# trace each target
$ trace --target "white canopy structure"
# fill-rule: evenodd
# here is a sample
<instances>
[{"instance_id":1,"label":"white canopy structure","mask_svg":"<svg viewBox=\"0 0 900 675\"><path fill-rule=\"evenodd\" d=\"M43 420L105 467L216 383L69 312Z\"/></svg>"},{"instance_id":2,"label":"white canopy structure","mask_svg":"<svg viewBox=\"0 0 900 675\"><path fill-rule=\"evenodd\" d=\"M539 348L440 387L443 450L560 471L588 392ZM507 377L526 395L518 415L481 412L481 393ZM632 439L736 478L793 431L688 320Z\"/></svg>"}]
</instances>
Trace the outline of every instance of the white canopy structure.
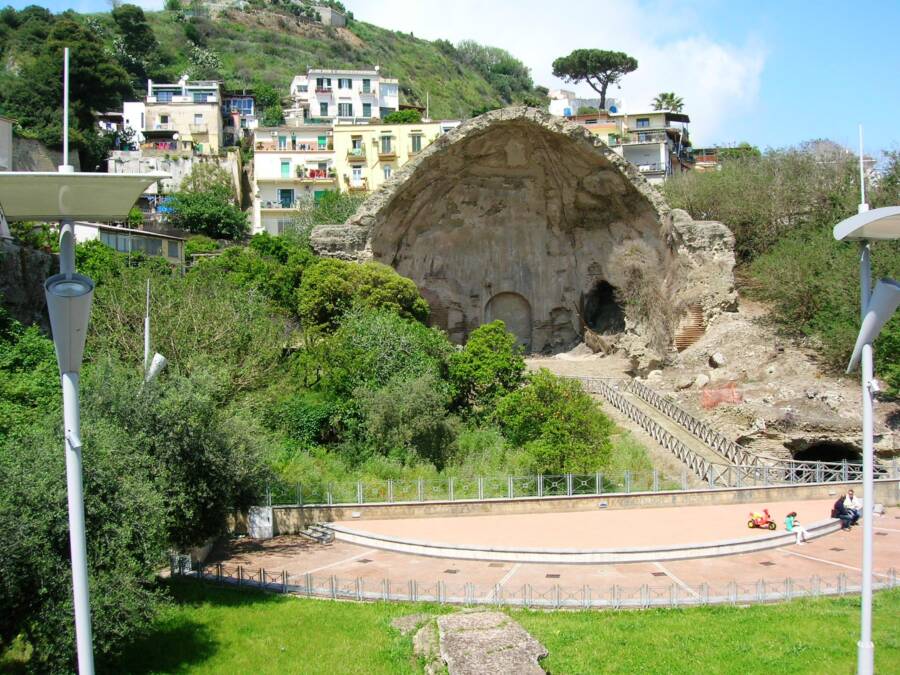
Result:
<instances>
[{"instance_id":1,"label":"white canopy structure","mask_svg":"<svg viewBox=\"0 0 900 675\"><path fill-rule=\"evenodd\" d=\"M62 172L0 172L0 208L7 220L40 220L45 221L78 220L124 220L139 197L148 187L161 178L167 178L168 174L159 173L137 174L109 174Z\"/></svg>"}]
</instances>

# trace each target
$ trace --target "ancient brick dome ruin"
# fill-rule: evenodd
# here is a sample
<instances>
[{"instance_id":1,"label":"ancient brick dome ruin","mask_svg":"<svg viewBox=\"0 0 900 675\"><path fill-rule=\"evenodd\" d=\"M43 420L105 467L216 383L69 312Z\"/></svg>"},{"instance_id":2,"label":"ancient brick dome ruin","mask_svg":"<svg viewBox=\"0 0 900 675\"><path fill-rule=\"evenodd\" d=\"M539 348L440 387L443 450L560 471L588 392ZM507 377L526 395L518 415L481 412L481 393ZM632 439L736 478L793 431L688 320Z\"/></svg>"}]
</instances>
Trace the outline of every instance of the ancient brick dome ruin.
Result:
<instances>
[{"instance_id":1,"label":"ancient brick dome ruin","mask_svg":"<svg viewBox=\"0 0 900 675\"><path fill-rule=\"evenodd\" d=\"M432 143L393 176L380 191L373 193L345 224L316 227L311 238L318 253L354 261L378 260L414 280L432 308L432 323L446 330L454 341L462 343L476 326L501 318L530 353L568 350L588 332L626 349L634 356L658 358L670 352L679 323L701 311L705 319L734 304L732 235L719 223L693 221L685 212L671 209L640 173L584 128L530 108L519 107L493 111L471 120Z\"/></svg>"}]
</instances>

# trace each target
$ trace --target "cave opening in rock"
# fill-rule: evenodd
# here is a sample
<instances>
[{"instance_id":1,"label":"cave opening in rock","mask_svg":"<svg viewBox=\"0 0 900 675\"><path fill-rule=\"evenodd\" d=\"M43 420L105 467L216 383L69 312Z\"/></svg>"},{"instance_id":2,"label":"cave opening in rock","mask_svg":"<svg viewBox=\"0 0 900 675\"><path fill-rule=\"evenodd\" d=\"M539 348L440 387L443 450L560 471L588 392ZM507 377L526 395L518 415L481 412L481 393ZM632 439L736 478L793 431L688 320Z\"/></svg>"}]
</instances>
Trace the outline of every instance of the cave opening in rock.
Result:
<instances>
[{"instance_id":1,"label":"cave opening in rock","mask_svg":"<svg viewBox=\"0 0 900 675\"><path fill-rule=\"evenodd\" d=\"M588 293L584 300L583 318L588 327L599 334L616 334L625 330L625 315L621 305L615 300L616 290L612 285L605 281L600 281L594 285L593 289Z\"/></svg>"},{"instance_id":2,"label":"cave opening in rock","mask_svg":"<svg viewBox=\"0 0 900 675\"><path fill-rule=\"evenodd\" d=\"M862 461L861 453L854 445L847 443L835 441L822 441L813 443L804 448L793 453L793 458L798 461L841 462L845 460L852 463L858 463Z\"/></svg>"}]
</instances>

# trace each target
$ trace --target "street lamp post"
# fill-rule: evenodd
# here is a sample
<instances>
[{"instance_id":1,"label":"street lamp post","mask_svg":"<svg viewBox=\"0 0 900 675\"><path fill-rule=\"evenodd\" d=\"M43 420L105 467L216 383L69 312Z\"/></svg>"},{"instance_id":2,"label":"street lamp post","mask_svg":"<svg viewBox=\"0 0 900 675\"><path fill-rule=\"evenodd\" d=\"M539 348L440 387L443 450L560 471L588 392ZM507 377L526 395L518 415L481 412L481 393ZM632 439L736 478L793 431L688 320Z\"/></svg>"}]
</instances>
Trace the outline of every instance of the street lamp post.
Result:
<instances>
[{"instance_id":1,"label":"street lamp post","mask_svg":"<svg viewBox=\"0 0 900 675\"><path fill-rule=\"evenodd\" d=\"M82 446L80 431L79 377L94 287L93 281L75 272L74 221L80 219L107 221L122 221L145 189L168 174L104 174L76 173L68 163L68 49L64 51L64 113L63 164L57 172L0 172L0 209L8 220L60 221L60 273L45 280L45 294L60 373L63 399L67 487L78 669L81 675L94 675L88 581L82 474Z\"/></svg>"},{"instance_id":2,"label":"street lamp post","mask_svg":"<svg viewBox=\"0 0 900 675\"><path fill-rule=\"evenodd\" d=\"M900 303L900 284L890 279L879 279L873 292L871 281L871 240L900 239L900 207L886 207L869 211L863 201L859 213L834 226L834 237L840 241L859 241L861 246L860 267L860 291L862 324L847 371L852 372L861 363L863 430L863 480L864 492L863 515L863 546L860 637L858 644L857 672L861 675L871 675L874 671L874 644L872 639L873 544L874 468L874 394L877 389L874 377L873 343L884 324L889 320Z\"/></svg>"}]
</instances>

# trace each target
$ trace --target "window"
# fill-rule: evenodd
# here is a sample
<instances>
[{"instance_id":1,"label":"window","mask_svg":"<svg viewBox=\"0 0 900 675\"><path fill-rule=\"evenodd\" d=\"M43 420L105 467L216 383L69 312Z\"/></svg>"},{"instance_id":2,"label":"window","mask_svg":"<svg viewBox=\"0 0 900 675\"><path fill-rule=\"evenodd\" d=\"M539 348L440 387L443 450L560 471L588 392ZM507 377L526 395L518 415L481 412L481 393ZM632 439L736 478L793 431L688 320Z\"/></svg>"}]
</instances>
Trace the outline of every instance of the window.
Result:
<instances>
[{"instance_id":1,"label":"window","mask_svg":"<svg viewBox=\"0 0 900 675\"><path fill-rule=\"evenodd\" d=\"M328 167L327 162L318 162L317 167L318 170L323 172L327 171Z\"/></svg>"},{"instance_id":2,"label":"window","mask_svg":"<svg viewBox=\"0 0 900 675\"><path fill-rule=\"evenodd\" d=\"M167 257L172 258L179 258L179 251L178 242L174 241L167 241Z\"/></svg>"},{"instance_id":3,"label":"window","mask_svg":"<svg viewBox=\"0 0 900 675\"><path fill-rule=\"evenodd\" d=\"M319 112L320 116L324 117L328 116L329 112L328 111L328 106L327 102L320 102L319 105Z\"/></svg>"},{"instance_id":4,"label":"window","mask_svg":"<svg viewBox=\"0 0 900 675\"><path fill-rule=\"evenodd\" d=\"M383 171L384 179L386 180L390 178L392 174L392 167L389 165L387 165L383 167Z\"/></svg>"},{"instance_id":5,"label":"window","mask_svg":"<svg viewBox=\"0 0 900 675\"><path fill-rule=\"evenodd\" d=\"M372 107L370 103L363 103L362 106L363 110L363 114L362 116L366 118L370 118L372 115Z\"/></svg>"},{"instance_id":6,"label":"window","mask_svg":"<svg viewBox=\"0 0 900 675\"><path fill-rule=\"evenodd\" d=\"M351 182L352 187L362 187L362 167L352 167Z\"/></svg>"},{"instance_id":7,"label":"window","mask_svg":"<svg viewBox=\"0 0 900 675\"><path fill-rule=\"evenodd\" d=\"M411 148L413 153L417 153L421 151L422 147L422 134L413 134L411 137Z\"/></svg>"},{"instance_id":8,"label":"window","mask_svg":"<svg viewBox=\"0 0 900 675\"><path fill-rule=\"evenodd\" d=\"M294 189L278 189L278 200L283 208L291 208L294 203Z\"/></svg>"},{"instance_id":9,"label":"window","mask_svg":"<svg viewBox=\"0 0 900 675\"><path fill-rule=\"evenodd\" d=\"M316 88L319 90L331 90L331 78L325 78L321 77L316 79Z\"/></svg>"},{"instance_id":10,"label":"window","mask_svg":"<svg viewBox=\"0 0 900 675\"><path fill-rule=\"evenodd\" d=\"M319 150L327 150L327 136L321 135L317 137L317 145Z\"/></svg>"},{"instance_id":11,"label":"window","mask_svg":"<svg viewBox=\"0 0 900 675\"><path fill-rule=\"evenodd\" d=\"M208 100L208 94L205 92L193 92L193 103L206 103Z\"/></svg>"},{"instance_id":12,"label":"window","mask_svg":"<svg viewBox=\"0 0 900 675\"><path fill-rule=\"evenodd\" d=\"M327 192L326 190L317 190L315 191L314 192L314 203L318 203L323 199Z\"/></svg>"},{"instance_id":13,"label":"window","mask_svg":"<svg viewBox=\"0 0 900 675\"><path fill-rule=\"evenodd\" d=\"M381 136L381 154L392 154L392 147L391 140L392 140L390 136Z\"/></svg>"},{"instance_id":14,"label":"window","mask_svg":"<svg viewBox=\"0 0 900 675\"><path fill-rule=\"evenodd\" d=\"M286 136L282 135L278 135L278 149L281 150L285 150L287 146L287 140Z\"/></svg>"},{"instance_id":15,"label":"window","mask_svg":"<svg viewBox=\"0 0 900 675\"><path fill-rule=\"evenodd\" d=\"M156 96L157 102L171 102L174 94L170 91L159 91Z\"/></svg>"},{"instance_id":16,"label":"window","mask_svg":"<svg viewBox=\"0 0 900 675\"><path fill-rule=\"evenodd\" d=\"M353 117L353 112L352 103L338 103L338 115L342 117Z\"/></svg>"},{"instance_id":17,"label":"window","mask_svg":"<svg viewBox=\"0 0 900 675\"><path fill-rule=\"evenodd\" d=\"M290 230L292 226L292 219L278 218L276 221L276 230L278 235L281 235Z\"/></svg>"},{"instance_id":18,"label":"window","mask_svg":"<svg viewBox=\"0 0 900 675\"><path fill-rule=\"evenodd\" d=\"M195 115L194 113L193 124L196 125L203 125L204 123L204 117L202 113L196 113Z\"/></svg>"},{"instance_id":19,"label":"window","mask_svg":"<svg viewBox=\"0 0 900 675\"><path fill-rule=\"evenodd\" d=\"M638 118L636 121L636 128L650 128L650 118Z\"/></svg>"},{"instance_id":20,"label":"window","mask_svg":"<svg viewBox=\"0 0 900 675\"><path fill-rule=\"evenodd\" d=\"M290 167L291 163L289 159L282 159L280 162L281 178L290 178Z\"/></svg>"},{"instance_id":21,"label":"window","mask_svg":"<svg viewBox=\"0 0 900 675\"><path fill-rule=\"evenodd\" d=\"M366 78L362 79L362 92L365 93L370 93L371 91L371 80Z\"/></svg>"},{"instance_id":22,"label":"window","mask_svg":"<svg viewBox=\"0 0 900 675\"><path fill-rule=\"evenodd\" d=\"M348 78L338 78L338 89L352 89L352 79Z\"/></svg>"},{"instance_id":23,"label":"window","mask_svg":"<svg viewBox=\"0 0 900 675\"><path fill-rule=\"evenodd\" d=\"M144 250L147 255L160 256L162 255L162 240L156 239L149 239L143 238Z\"/></svg>"},{"instance_id":24,"label":"window","mask_svg":"<svg viewBox=\"0 0 900 675\"><path fill-rule=\"evenodd\" d=\"M169 124L170 120L169 115L163 114L161 115L160 116L160 123L161 125L165 125Z\"/></svg>"}]
</instances>

